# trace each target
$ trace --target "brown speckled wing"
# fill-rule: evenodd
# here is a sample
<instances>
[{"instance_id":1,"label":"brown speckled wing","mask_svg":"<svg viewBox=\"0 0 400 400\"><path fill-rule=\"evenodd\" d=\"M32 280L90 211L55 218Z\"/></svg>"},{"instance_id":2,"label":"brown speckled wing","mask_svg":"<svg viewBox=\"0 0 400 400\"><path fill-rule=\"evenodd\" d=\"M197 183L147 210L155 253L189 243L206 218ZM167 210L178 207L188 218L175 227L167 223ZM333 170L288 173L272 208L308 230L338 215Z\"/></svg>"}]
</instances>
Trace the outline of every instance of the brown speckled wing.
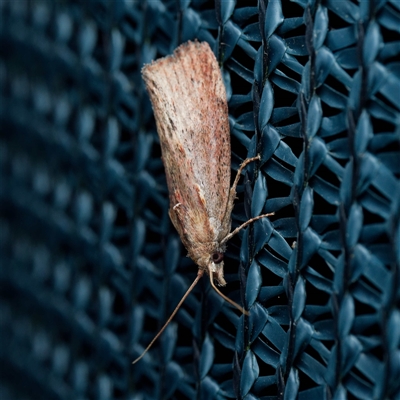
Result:
<instances>
[{"instance_id":1,"label":"brown speckled wing","mask_svg":"<svg viewBox=\"0 0 400 400\"><path fill-rule=\"evenodd\" d=\"M217 240L226 236L230 228L230 212L226 215L228 203L230 182L230 144L228 114L226 94L218 64L212 51L207 43L189 42L176 49L173 55L159 60L143 68L143 74L153 107L161 143L162 153L170 196L170 212L171 218L187 249L194 243L203 243Z\"/></svg>"}]
</instances>

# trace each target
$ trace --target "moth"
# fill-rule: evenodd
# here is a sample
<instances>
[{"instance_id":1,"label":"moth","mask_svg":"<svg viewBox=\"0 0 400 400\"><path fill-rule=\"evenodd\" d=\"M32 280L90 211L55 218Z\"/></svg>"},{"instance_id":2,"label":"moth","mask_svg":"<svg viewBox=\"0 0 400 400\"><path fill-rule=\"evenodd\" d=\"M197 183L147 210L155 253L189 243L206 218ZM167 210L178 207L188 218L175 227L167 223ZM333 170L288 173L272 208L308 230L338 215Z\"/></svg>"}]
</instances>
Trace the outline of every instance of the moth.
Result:
<instances>
[{"instance_id":1,"label":"moth","mask_svg":"<svg viewBox=\"0 0 400 400\"><path fill-rule=\"evenodd\" d=\"M230 189L231 151L227 99L220 69L213 53L207 42L189 41L176 49L173 54L144 66L142 74L153 107L166 175L170 203L169 216L191 258L198 265L198 275L166 323L139 358L134 363L140 360L164 330L190 292L204 274L208 274L212 286L220 296L248 316L247 311L219 291L214 282L221 286L225 285L223 260L227 241L240 230L256 220L272 215L267 214L252 218L231 232L231 215L236 195L236 188L243 169L252 161L259 160L259 156L245 160L240 167L233 184Z\"/></svg>"}]
</instances>

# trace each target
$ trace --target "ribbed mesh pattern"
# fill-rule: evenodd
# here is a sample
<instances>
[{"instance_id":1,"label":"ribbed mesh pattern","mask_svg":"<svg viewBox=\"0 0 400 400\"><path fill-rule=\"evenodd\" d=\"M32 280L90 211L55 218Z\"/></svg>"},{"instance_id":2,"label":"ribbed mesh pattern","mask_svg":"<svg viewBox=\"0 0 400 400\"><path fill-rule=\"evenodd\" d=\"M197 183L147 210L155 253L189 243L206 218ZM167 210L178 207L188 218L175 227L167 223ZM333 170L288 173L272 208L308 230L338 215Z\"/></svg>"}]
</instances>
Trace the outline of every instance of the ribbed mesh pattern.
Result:
<instances>
[{"instance_id":1,"label":"ribbed mesh pattern","mask_svg":"<svg viewBox=\"0 0 400 400\"><path fill-rule=\"evenodd\" d=\"M310 400L337 399L400 399L400 3L396 1L224 1L78 1L4 0L0 2L0 258L0 396L1 400L28 399L288 399ZM131 364L155 335L196 276L197 268L186 254L168 216L168 196L152 110L139 72L144 63L171 53L183 41L196 39L209 42L221 65L229 101L233 175L244 158L260 154L262 161L249 166L242 180L233 216L233 226L261 213L276 212L269 220L260 220L229 242L226 260L227 295L250 310L250 318L241 315L218 296L203 278L158 342L136 366Z\"/></svg>"}]
</instances>

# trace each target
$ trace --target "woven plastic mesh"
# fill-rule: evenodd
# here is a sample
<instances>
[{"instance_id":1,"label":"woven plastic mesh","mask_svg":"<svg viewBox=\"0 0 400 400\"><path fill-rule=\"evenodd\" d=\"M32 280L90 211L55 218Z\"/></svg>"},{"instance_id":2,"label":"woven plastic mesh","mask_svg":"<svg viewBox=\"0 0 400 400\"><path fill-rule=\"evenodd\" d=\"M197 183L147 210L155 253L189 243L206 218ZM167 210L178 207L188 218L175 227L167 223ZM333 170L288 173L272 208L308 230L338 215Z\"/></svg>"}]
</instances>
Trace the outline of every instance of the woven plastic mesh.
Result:
<instances>
[{"instance_id":1,"label":"woven plastic mesh","mask_svg":"<svg viewBox=\"0 0 400 400\"><path fill-rule=\"evenodd\" d=\"M0 399L301 399L400 399L400 3L396 1L202 1L5 1L0 1L0 161L1 165L0 370ZM257 222L229 242L226 260L227 295L250 310L250 318L239 314L211 290L206 278L196 288L158 342L137 365L131 365L160 328L194 278L198 269L186 255L167 214L168 197L152 111L140 74L142 64L171 53L182 42L193 39L209 42L221 64L229 101L233 172L246 157L261 153L262 162L251 166L243 178L233 216L235 226L252 216L274 211L273 218Z\"/></svg>"}]
</instances>

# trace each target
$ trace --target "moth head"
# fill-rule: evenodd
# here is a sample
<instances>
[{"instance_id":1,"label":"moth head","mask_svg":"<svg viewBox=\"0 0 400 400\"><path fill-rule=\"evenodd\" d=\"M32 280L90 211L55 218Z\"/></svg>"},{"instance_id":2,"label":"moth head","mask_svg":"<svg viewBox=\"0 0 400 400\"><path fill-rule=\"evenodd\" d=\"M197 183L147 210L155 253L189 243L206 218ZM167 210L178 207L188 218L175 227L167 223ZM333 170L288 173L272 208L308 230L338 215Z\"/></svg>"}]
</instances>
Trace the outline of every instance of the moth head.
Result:
<instances>
[{"instance_id":1,"label":"moth head","mask_svg":"<svg viewBox=\"0 0 400 400\"><path fill-rule=\"evenodd\" d=\"M212 262L215 264L219 264L223 261L224 257L224 253L220 252L221 251L217 251L212 254Z\"/></svg>"}]
</instances>

